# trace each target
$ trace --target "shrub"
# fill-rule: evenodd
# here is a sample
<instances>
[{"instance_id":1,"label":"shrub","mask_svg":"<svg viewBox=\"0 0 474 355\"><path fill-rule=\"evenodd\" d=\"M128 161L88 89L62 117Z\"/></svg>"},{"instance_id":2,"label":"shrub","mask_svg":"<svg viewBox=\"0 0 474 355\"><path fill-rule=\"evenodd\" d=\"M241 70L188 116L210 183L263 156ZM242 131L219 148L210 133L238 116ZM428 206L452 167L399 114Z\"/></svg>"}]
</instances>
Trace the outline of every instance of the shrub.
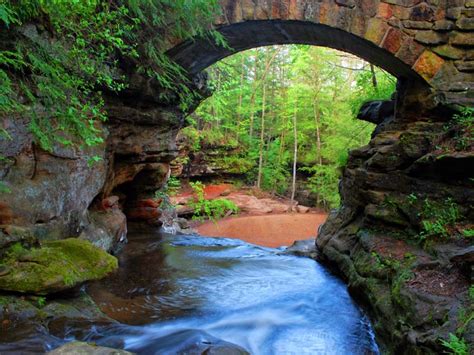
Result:
<instances>
[{"instance_id":1,"label":"shrub","mask_svg":"<svg viewBox=\"0 0 474 355\"><path fill-rule=\"evenodd\" d=\"M451 333L449 335L449 341L445 340L441 340L442 345L448 349L449 349L452 354L459 355L467 355L469 350L468 345L463 338L459 338L455 335Z\"/></svg>"},{"instance_id":2,"label":"shrub","mask_svg":"<svg viewBox=\"0 0 474 355\"><path fill-rule=\"evenodd\" d=\"M168 193L171 196L176 195L177 193L181 188L181 184L180 180L176 177L172 176L171 175L166 184Z\"/></svg>"},{"instance_id":3,"label":"shrub","mask_svg":"<svg viewBox=\"0 0 474 355\"><path fill-rule=\"evenodd\" d=\"M454 203L452 199L448 198L442 203L435 202L425 199L422 212L420 213L422 230L420 234L421 241L428 238L440 236L440 237L449 238L449 233L448 228L454 226L460 216L459 209L456 203Z\"/></svg>"},{"instance_id":4,"label":"shrub","mask_svg":"<svg viewBox=\"0 0 474 355\"><path fill-rule=\"evenodd\" d=\"M227 199L222 198L213 200L206 200L204 195L204 191L205 185L198 181L194 183L190 183L195 195L194 199L189 205L193 208L194 212L193 219L202 220L206 218L215 221L225 216L228 212L235 213L239 211L238 207L236 206L234 202Z\"/></svg>"}]
</instances>

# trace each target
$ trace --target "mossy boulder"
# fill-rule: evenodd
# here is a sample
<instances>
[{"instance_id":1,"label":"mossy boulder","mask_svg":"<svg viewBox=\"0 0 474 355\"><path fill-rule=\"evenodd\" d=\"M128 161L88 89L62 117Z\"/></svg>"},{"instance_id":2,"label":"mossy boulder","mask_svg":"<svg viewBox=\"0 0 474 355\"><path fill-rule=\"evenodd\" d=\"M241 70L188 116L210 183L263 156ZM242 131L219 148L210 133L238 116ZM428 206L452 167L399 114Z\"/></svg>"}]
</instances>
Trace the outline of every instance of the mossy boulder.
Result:
<instances>
[{"instance_id":1,"label":"mossy boulder","mask_svg":"<svg viewBox=\"0 0 474 355\"><path fill-rule=\"evenodd\" d=\"M118 267L117 259L104 251L96 247L88 241L72 238L63 240L44 242L40 248L27 249L18 243L12 246L2 262L4 271L0 277L0 290L44 295L72 288L86 281L101 279Z\"/></svg>"},{"instance_id":2,"label":"mossy boulder","mask_svg":"<svg viewBox=\"0 0 474 355\"><path fill-rule=\"evenodd\" d=\"M98 346L94 344L90 344L82 342L78 342L74 342L68 343L54 350L47 353L49 355L61 355L70 354L93 355L132 355L133 353L123 350L116 349L105 347Z\"/></svg>"}]
</instances>

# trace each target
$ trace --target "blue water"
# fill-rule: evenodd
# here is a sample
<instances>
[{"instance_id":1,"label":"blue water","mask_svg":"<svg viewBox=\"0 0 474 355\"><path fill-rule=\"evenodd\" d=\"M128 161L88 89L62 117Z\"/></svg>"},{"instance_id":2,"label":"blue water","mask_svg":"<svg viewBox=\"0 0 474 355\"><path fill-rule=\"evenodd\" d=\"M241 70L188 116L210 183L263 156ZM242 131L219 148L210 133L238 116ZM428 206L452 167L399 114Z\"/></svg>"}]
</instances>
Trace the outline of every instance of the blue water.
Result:
<instances>
[{"instance_id":1,"label":"blue water","mask_svg":"<svg viewBox=\"0 0 474 355\"><path fill-rule=\"evenodd\" d=\"M233 239L217 238L204 238L192 235L177 236L155 233L134 233L119 258L120 270L107 279L89 285L87 291L106 314L119 321L100 324L88 324L66 321L60 331L44 330L28 333L16 343L0 344L0 353L15 353L20 350L29 353L38 348L51 349L74 339L95 342L100 345L122 348L140 354L238 354L248 352L252 354L379 354L370 323L361 310L350 297L344 284L314 260L287 254L281 249L264 248Z\"/></svg>"}]
</instances>

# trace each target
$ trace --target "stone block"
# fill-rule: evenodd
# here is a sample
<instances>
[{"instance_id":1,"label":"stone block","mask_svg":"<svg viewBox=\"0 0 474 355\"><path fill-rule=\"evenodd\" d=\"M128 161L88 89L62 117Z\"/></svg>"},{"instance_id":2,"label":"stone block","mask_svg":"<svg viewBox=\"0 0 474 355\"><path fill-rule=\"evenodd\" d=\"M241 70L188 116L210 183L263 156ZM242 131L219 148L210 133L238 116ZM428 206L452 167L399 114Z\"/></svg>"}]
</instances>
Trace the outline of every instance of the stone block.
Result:
<instances>
[{"instance_id":1,"label":"stone block","mask_svg":"<svg viewBox=\"0 0 474 355\"><path fill-rule=\"evenodd\" d=\"M460 18L461 16L461 8L448 8L446 11L446 18L452 20L456 20Z\"/></svg>"},{"instance_id":2,"label":"stone block","mask_svg":"<svg viewBox=\"0 0 474 355\"><path fill-rule=\"evenodd\" d=\"M381 0L382 2L394 5L396 5L404 7L411 7L416 5L422 2L424 0Z\"/></svg>"},{"instance_id":3,"label":"stone block","mask_svg":"<svg viewBox=\"0 0 474 355\"><path fill-rule=\"evenodd\" d=\"M404 27L410 29L416 29L427 30L432 28L433 27L433 23L425 21L415 21L407 20L402 22Z\"/></svg>"},{"instance_id":4,"label":"stone block","mask_svg":"<svg viewBox=\"0 0 474 355\"><path fill-rule=\"evenodd\" d=\"M455 65L458 70L464 72L474 72L474 61L472 60L470 61L455 61Z\"/></svg>"},{"instance_id":5,"label":"stone block","mask_svg":"<svg viewBox=\"0 0 474 355\"><path fill-rule=\"evenodd\" d=\"M393 8L392 6L393 16L393 17L397 18L401 20L408 20L410 16L410 8L398 6L394 6Z\"/></svg>"},{"instance_id":6,"label":"stone block","mask_svg":"<svg viewBox=\"0 0 474 355\"><path fill-rule=\"evenodd\" d=\"M392 28L388 30L387 34L384 39L382 45L383 48L394 54L397 53L401 46L402 38L403 35L400 30L393 28Z\"/></svg>"},{"instance_id":7,"label":"stone block","mask_svg":"<svg viewBox=\"0 0 474 355\"><path fill-rule=\"evenodd\" d=\"M371 18L375 16L377 13L377 7L378 1L376 0L359 0L357 6L358 4L357 8L361 10L363 15L367 18Z\"/></svg>"},{"instance_id":8,"label":"stone block","mask_svg":"<svg viewBox=\"0 0 474 355\"><path fill-rule=\"evenodd\" d=\"M255 6L253 1L251 0L242 0L239 5L241 13L241 16L243 20L254 20L255 10Z\"/></svg>"},{"instance_id":9,"label":"stone block","mask_svg":"<svg viewBox=\"0 0 474 355\"><path fill-rule=\"evenodd\" d=\"M433 19L435 12L432 7L429 6L425 3L421 3L411 9L409 19L413 21L429 21Z\"/></svg>"},{"instance_id":10,"label":"stone block","mask_svg":"<svg viewBox=\"0 0 474 355\"><path fill-rule=\"evenodd\" d=\"M367 22L367 21L357 10L357 9L352 10L355 11L352 18L350 32L358 36L363 37L366 32Z\"/></svg>"},{"instance_id":11,"label":"stone block","mask_svg":"<svg viewBox=\"0 0 474 355\"><path fill-rule=\"evenodd\" d=\"M443 33L441 33L434 31L418 31L415 36L415 40L423 44L432 45L436 45L443 44L448 42L448 35Z\"/></svg>"},{"instance_id":12,"label":"stone block","mask_svg":"<svg viewBox=\"0 0 474 355\"><path fill-rule=\"evenodd\" d=\"M474 30L474 18L462 18L457 21L456 22L456 27L461 30Z\"/></svg>"},{"instance_id":13,"label":"stone block","mask_svg":"<svg viewBox=\"0 0 474 355\"><path fill-rule=\"evenodd\" d=\"M270 19L272 18L271 5L270 1L260 1L255 8L254 13L254 17L259 20L265 20Z\"/></svg>"},{"instance_id":14,"label":"stone block","mask_svg":"<svg viewBox=\"0 0 474 355\"><path fill-rule=\"evenodd\" d=\"M297 20L301 18L302 14L301 9L297 0L290 0L289 8L288 13L288 19L293 20Z\"/></svg>"},{"instance_id":15,"label":"stone block","mask_svg":"<svg viewBox=\"0 0 474 355\"><path fill-rule=\"evenodd\" d=\"M455 32L450 35L450 42L452 45L466 47L473 47L474 45L474 37L471 33L467 33Z\"/></svg>"},{"instance_id":16,"label":"stone block","mask_svg":"<svg viewBox=\"0 0 474 355\"><path fill-rule=\"evenodd\" d=\"M413 65L424 50L424 46L418 43L411 38L405 36L401 45L400 49L396 55L399 58L405 63L409 65Z\"/></svg>"},{"instance_id":17,"label":"stone block","mask_svg":"<svg viewBox=\"0 0 474 355\"><path fill-rule=\"evenodd\" d=\"M439 46L433 48L432 50L437 54L442 57L450 59L461 59L464 55L464 51L460 49L447 44Z\"/></svg>"},{"instance_id":18,"label":"stone block","mask_svg":"<svg viewBox=\"0 0 474 355\"><path fill-rule=\"evenodd\" d=\"M461 9L461 15L468 17L474 17L474 9L470 9L472 8L468 9Z\"/></svg>"},{"instance_id":19,"label":"stone block","mask_svg":"<svg viewBox=\"0 0 474 355\"><path fill-rule=\"evenodd\" d=\"M429 81L436 75L443 65L445 61L441 57L429 50L425 50L413 66L413 69L424 78Z\"/></svg>"},{"instance_id":20,"label":"stone block","mask_svg":"<svg viewBox=\"0 0 474 355\"><path fill-rule=\"evenodd\" d=\"M385 3L380 3L378 9L377 15L382 18L388 19L392 17L393 14L392 5Z\"/></svg>"},{"instance_id":21,"label":"stone block","mask_svg":"<svg viewBox=\"0 0 474 355\"><path fill-rule=\"evenodd\" d=\"M439 31L449 31L453 29L454 29L454 24L452 21L446 20L439 20L437 21L436 21L433 27L434 30Z\"/></svg>"},{"instance_id":22,"label":"stone block","mask_svg":"<svg viewBox=\"0 0 474 355\"><path fill-rule=\"evenodd\" d=\"M349 31L351 27L352 16L353 10L347 7L340 7L338 10L332 13L332 16L329 17L329 20L328 24L330 25L346 31Z\"/></svg>"},{"instance_id":23,"label":"stone block","mask_svg":"<svg viewBox=\"0 0 474 355\"><path fill-rule=\"evenodd\" d=\"M353 0L335 0L336 4L340 6L352 8L356 7L355 6L355 1Z\"/></svg>"},{"instance_id":24,"label":"stone block","mask_svg":"<svg viewBox=\"0 0 474 355\"><path fill-rule=\"evenodd\" d=\"M466 50L462 51L464 52L464 59L467 60L474 60L474 49L469 49L471 50Z\"/></svg>"},{"instance_id":25,"label":"stone block","mask_svg":"<svg viewBox=\"0 0 474 355\"><path fill-rule=\"evenodd\" d=\"M369 20L369 21L366 33L365 34L365 38L370 41L378 45L382 42L382 40L385 36L385 34L389 28L388 24L384 21L378 18L373 18Z\"/></svg>"}]
</instances>

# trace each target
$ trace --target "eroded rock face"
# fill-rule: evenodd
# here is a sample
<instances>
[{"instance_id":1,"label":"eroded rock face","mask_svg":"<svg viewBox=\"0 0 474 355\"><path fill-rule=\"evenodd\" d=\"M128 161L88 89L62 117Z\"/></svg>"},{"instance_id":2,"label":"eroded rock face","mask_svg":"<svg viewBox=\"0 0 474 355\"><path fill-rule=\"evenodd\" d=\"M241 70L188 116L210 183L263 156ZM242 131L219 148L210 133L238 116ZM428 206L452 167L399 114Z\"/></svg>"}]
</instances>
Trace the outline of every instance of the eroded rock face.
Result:
<instances>
[{"instance_id":1,"label":"eroded rock face","mask_svg":"<svg viewBox=\"0 0 474 355\"><path fill-rule=\"evenodd\" d=\"M96 211L92 211L89 213L90 223L82 232L79 238L90 241L91 243L105 251L114 253L119 250L121 246L127 242L127 220L125 214L117 207Z\"/></svg>"},{"instance_id":2,"label":"eroded rock face","mask_svg":"<svg viewBox=\"0 0 474 355\"><path fill-rule=\"evenodd\" d=\"M214 141L210 142L206 137L199 137L200 131L192 130L194 137L186 136L186 130L188 127L178 133L176 139L178 150L178 156L170 164L172 175L183 179L197 178L203 180L217 178L238 178L249 172L253 166L253 163L242 157L242 150L237 141L229 141L223 137L218 141Z\"/></svg>"},{"instance_id":3,"label":"eroded rock face","mask_svg":"<svg viewBox=\"0 0 474 355\"><path fill-rule=\"evenodd\" d=\"M83 226L87 224L87 209L104 184L106 176L106 166L103 160L91 167L88 159L92 156L104 157L104 147L99 146L93 149L84 151L55 147L52 152L46 152L35 145L28 129L28 120L12 119L6 119L6 129L14 139L12 141L4 139L0 140L0 152L6 158L0 165L0 175L9 192L0 193L0 225L13 225L27 227L40 239L46 238L52 239L78 235Z\"/></svg>"},{"instance_id":4,"label":"eroded rock face","mask_svg":"<svg viewBox=\"0 0 474 355\"><path fill-rule=\"evenodd\" d=\"M471 346L474 340L473 328L457 315L471 306L467 290L472 282L472 241L463 236L463 230L472 229L473 222L474 186L472 176L474 150L472 144L460 148L453 145L453 137L462 138L462 134L452 132L443 121L434 116L412 121L400 119L387 123L367 146L352 151L341 181L342 208L332 213L322 228L316 242L324 261L336 268L348 282L351 293L368 306L377 334L391 353L433 353L442 351L440 340L460 329L464 329L462 336ZM433 230L436 223L442 224L451 217L452 224L446 227L446 232Z\"/></svg>"}]
</instances>

